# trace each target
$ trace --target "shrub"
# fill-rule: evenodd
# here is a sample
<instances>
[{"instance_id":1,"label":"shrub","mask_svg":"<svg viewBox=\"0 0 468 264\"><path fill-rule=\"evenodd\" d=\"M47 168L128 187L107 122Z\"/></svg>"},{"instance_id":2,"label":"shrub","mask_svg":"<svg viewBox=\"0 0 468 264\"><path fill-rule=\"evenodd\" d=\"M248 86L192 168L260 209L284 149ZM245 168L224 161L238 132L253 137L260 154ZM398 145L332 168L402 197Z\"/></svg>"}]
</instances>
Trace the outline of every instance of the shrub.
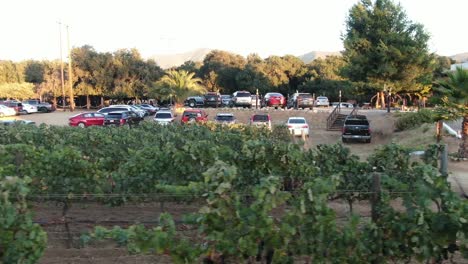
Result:
<instances>
[{"instance_id":1,"label":"shrub","mask_svg":"<svg viewBox=\"0 0 468 264\"><path fill-rule=\"evenodd\" d=\"M434 113L430 110L425 109L421 109L420 111L413 113L405 113L399 116L399 117L396 123L396 131L401 131L410 129L415 128L425 123L431 123L435 122L435 118Z\"/></svg>"}]
</instances>

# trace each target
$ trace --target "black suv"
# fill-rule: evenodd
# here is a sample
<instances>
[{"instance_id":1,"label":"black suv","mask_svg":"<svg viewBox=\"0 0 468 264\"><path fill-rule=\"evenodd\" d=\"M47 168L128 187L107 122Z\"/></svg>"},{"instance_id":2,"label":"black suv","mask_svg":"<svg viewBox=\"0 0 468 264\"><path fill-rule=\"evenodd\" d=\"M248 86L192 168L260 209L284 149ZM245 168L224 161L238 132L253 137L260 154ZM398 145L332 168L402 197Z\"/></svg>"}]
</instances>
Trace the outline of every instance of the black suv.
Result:
<instances>
[{"instance_id":1,"label":"black suv","mask_svg":"<svg viewBox=\"0 0 468 264\"><path fill-rule=\"evenodd\" d=\"M371 131L370 127L369 122L366 116L362 115L351 115L353 116L348 116L345 120L342 131L342 142L345 143L349 142L353 140L365 141L367 143L371 143Z\"/></svg>"},{"instance_id":2,"label":"black suv","mask_svg":"<svg viewBox=\"0 0 468 264\"><path fill-rule=\"evenodd\" d=\"M129 126L138 125L142 118L137 115L136 113L129 111L114 111L116 112L111 112L109 113L105 116L104 125L111 125L120 126L127 125Z\"/></svg>"},{"instance_id":3,"label":"black suv","mask_svg":"<svg viewBox=\"0 0 468 264\"><path fill-rule=\"evenodd\" d=\"M221 96L219 93L215 92L208 92L208 93L204 95L204 103L206 107L210 106L215 107L220 107L222 103Z\"/></svg>"}]
</instances>

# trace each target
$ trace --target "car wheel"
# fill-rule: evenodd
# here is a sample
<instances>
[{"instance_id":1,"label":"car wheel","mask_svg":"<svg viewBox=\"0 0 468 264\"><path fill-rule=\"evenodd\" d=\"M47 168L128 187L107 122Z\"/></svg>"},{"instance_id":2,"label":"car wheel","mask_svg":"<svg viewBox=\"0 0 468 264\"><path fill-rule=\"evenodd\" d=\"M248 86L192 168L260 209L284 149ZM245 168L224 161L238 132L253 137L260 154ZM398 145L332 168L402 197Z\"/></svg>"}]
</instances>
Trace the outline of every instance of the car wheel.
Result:
<instances>
[{"instance_id":1,"label":"car wheel","mask_svg":"<svg viewBox=\"0 0 468 264\"><path fill-rule=\"evenodd\" d=\"M78 122L78 127L85 128L86 127L84 123L80 122L79 124Z\"/></svg>"},{"instance_id":2,"label":"car wheel","mask_svg":"<svg viewBox=\"0 0 468 264\"><path fill-rule=\"evenodd\" d=\"M343 138L342 137L342 141L343 143L347 143L349 141L347 139Z\"/></svg>"},{"instance_id":3,"label":"car wheel","mask_svg":"<svg viewBox=\"0 0 468 264\"><path fill-rule=\"evenodd\" d=\"M367 143L371 143L371 139L366 139L365 143L366 142Z\"/></svg>"},{"instance_id":4,"label":"car wheel","mask_svg":"<svg viewBox=\"0 0 468 264\"><path fill-rule=\"evenodd\" d=\"M196 102L192 100L189 102L189 107L194 108L196 104Z\"/></svg>"}]
</instances>

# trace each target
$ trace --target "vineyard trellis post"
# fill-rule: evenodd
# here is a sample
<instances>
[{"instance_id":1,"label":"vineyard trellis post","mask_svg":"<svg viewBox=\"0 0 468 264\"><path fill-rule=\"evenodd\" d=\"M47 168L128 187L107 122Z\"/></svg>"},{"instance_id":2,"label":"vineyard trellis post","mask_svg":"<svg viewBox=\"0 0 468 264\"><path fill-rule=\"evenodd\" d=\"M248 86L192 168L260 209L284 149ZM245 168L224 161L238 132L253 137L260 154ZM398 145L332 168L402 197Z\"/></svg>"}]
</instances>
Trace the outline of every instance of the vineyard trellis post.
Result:
<instances>
[{"instance_id":1,"label":"vineyard trellis post","mask_svg":"<svg viewBox=\"0 0 468 264\"><path fill-rule=\"evenodd\" d=\"M372 181L371 204L371 214L372 222L378 226L379 226L380 213L381 185L381 177L380 173L374 172L372 175ZM370 263L374 264L377 264L382 263L381 258L382 254L381 254L383 249L382 246L382 241L375 241L379 244L378 251L379 252L374 252L375 256L378 256Z\"/></svg>"},{"instance_id":2,"label":"vineyard trellis post","mask_svg":"<svg viewBox=\"0 0 468 264\"><path fill-rule=\"evenodd\" d=\"M378 222L379 218L380 218L379 211L380 196L381 190L381 177L380 173L373 173L372 182L372 186L371 207L371 216L372 220L374 223Z\"/></svg>"},{"instance_id":3,"label":"vineyard trellis post","mask_svg":"<svg viewBox=\"0 0 468 264\"><path fill-rule=\"evenodd\" d=\"M440 173L445 176L449 175L448 174L448 149L447 144L443 144L445 145L441 145L440 158Z\"/></svg>"}]
</instances>

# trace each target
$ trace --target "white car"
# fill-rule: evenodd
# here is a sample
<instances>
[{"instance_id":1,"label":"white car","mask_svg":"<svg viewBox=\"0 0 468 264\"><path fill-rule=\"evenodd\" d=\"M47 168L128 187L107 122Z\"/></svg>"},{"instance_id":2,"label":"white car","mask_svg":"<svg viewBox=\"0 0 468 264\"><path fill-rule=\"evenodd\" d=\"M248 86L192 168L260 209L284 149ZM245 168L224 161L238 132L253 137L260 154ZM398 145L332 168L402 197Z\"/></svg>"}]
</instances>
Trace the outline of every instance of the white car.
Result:
<instances>
[{"instance_id":1,"label":"white car","mask_svg":"<svg viewBox=\"0 0 468 264\"><path fill-rule=\"evenodd\" d=\"M308 137L309 137L309 126L305 118L303 117L290 117L287 122L286 124L291 134L295 136L302 136L303 134Z\"/></svg>"},{"instance_id":2,"label":"white car","mask_svg":"<svg viewBox=\"0 0 468 264\"><path fill-rule=\"evenodd\" d=\"M246 107L251 108L252 106L252 102L251 93L247 91L235 91L237 92L233 93L233 97L232 102L233 100L233 105L237 107Z\"/></svg>"},{"instance_id":3,"label":"white car","mask_svg":"<svg viewBox=\"0 0 468 264\"><path fill-rule=\"evenodd\" d=\"M2 105L0 105L0 117L9 116L14 116L16 115L16 111L12 108Z\"/></svg>"},{"instance_id":4,"label":"white car","mask_svg":"<svg viewBox=\"0 0 468 264\"><path fill-rule=\"evenodd\" d=\"M332 105L333 108L335 108L339 106L341 107L339 108L353 108L353 104L345 102L342 102L341 104L338 102L333 102Z\"/></svg>"},{"instance_id":5,"label":"white car","mask_svg":"<svg viewBox=\"0 0 468 264\"><path fill-rule=\"evenodd\" d=\"M31 105L32 104L22 103L23 107L23 112L27 114L36 113L38 112L38 110L37 106Z\"/></svg>"},{"instance_id":6,"label":"white car","mask_svg":"<svg viewBox=\"0 0 468 264\"><path fill-rule=\"evenodd\" d=\"M169 110L161 110L157 111L154 117L154 121L162 125L166 125L170 124L174 122L176 116Z\"/></svg>"},{"instance_id":7,"label":"white car","mask_svg":"<svg viewBox=\"0 0 468 264\"><path fill-rule=\"evenodd\" d=\"M329 105L329 99L327 97L323 96L318 96L315 102L315 106L321 106L328 107Z\"/></svg>"}]
</instances>

